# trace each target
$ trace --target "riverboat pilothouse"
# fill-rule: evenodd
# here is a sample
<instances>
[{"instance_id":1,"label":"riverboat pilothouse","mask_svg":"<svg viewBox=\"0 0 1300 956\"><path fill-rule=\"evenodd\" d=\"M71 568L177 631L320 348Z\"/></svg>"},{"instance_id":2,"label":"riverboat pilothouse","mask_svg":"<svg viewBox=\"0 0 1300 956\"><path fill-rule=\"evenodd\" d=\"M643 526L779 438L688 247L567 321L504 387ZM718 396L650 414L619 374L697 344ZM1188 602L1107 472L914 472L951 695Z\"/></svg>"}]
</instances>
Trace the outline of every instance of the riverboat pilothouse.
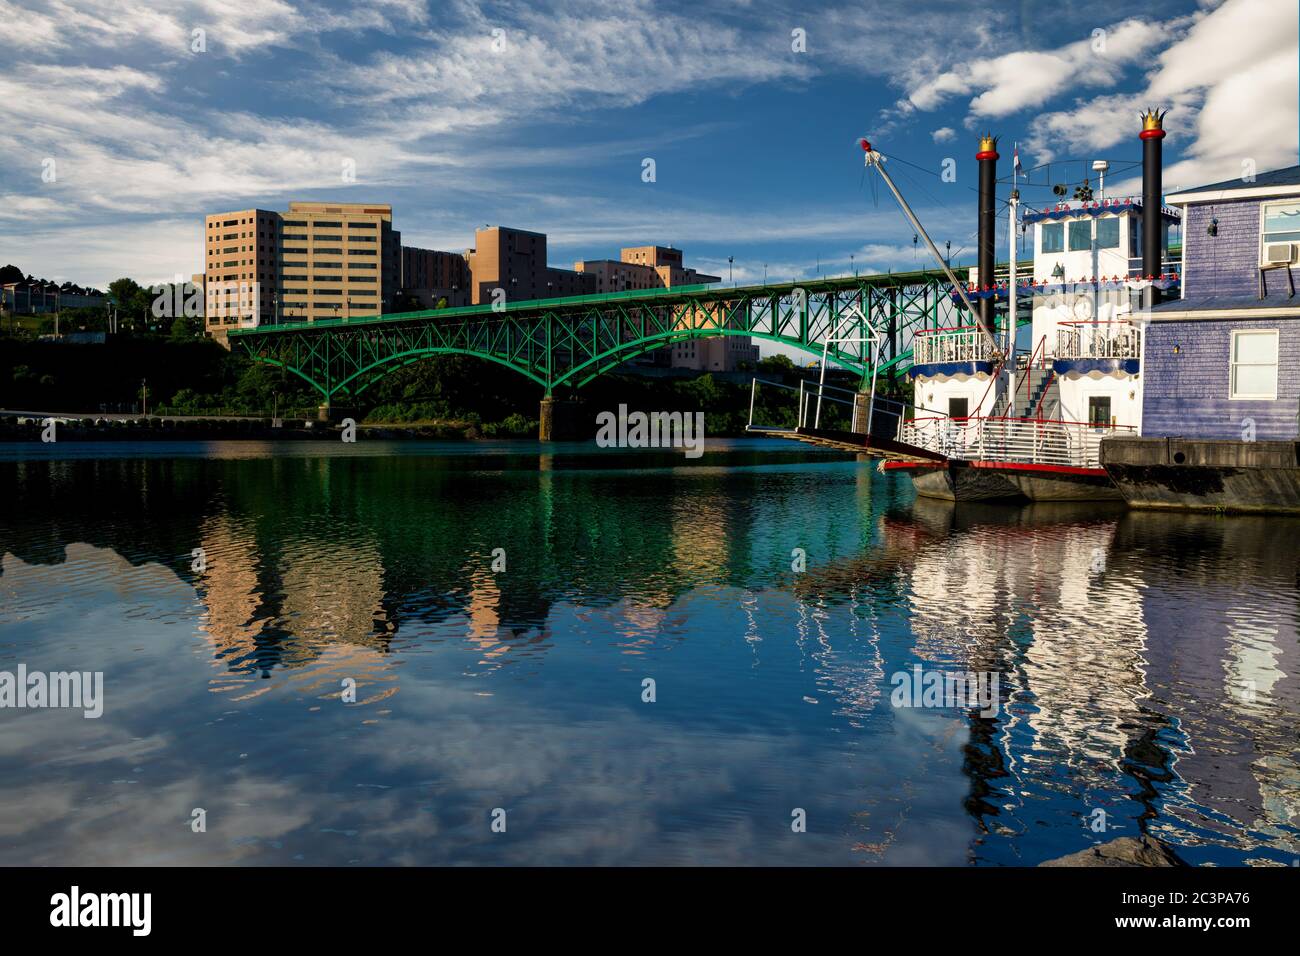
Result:
<instances>
[{"instance_id":1,"label":"riverboat pilothouse","mask_svg":"<svg viewBox=\"0 0 1300 956\"><path fill-rule=\"evenodd\" d=\"M1136 317L1179 283L1179 265L1167 259L1170 228L1178 223L1178 212L1161 204L1162 112L1152 109L1142 116L1143 172L1141 197L1107 197L1103 183L1109 164L1099 160L1090 167L1100 176L1098 197L1085 178L1071 200L1019 213L1018 155L1010 195L1010 271L1005 281L998 282L993 266L997 139L986 135L979 144L979 258L968 288L953 293L972 308L973 324L918 332L913 341L913 409L898 427L898 442L942 455L940 461L886 461L881 467L910 474L920 495L957 500L1119 500L1120 495L1100 463L1100 444L1107 437L1140 434L1142 411L1142 340ZM1027 279L1017 275L1016 238L1019 228L1032 232L1033 257Z\"/></svg>"}]
</instances>

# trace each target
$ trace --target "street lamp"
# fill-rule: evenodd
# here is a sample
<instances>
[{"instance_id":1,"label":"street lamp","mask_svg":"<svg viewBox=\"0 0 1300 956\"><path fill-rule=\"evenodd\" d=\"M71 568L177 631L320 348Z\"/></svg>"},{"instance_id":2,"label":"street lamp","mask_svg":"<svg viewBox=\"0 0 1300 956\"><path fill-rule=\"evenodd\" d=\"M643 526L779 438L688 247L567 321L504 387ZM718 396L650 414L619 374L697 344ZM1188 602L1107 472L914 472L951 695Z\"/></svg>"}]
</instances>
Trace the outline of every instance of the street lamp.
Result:
<instances>
[{"instance_id":1,"label":"street lamp","mask_svg":"<svg viewBox=\"0 0 1300 956\"><path fill-rule=\"evenodd\" d=\"M731 283L733 282L733 271L732 267L734 262L734 256L729 256L728 261L729 267L728 282Z\"/></svg>"},{"instance_id":2,"label":"street lamp","mask_svg":"<svg viewBox=\"0 0 1300 956\"><path fill-rule=\"evenodd\" d=\"M850 255L851 265L851 270L856 278L857 273L856 271L856 267L854 262L855 258L855 254L851 253Z\"/></svg>"}]
</instances>

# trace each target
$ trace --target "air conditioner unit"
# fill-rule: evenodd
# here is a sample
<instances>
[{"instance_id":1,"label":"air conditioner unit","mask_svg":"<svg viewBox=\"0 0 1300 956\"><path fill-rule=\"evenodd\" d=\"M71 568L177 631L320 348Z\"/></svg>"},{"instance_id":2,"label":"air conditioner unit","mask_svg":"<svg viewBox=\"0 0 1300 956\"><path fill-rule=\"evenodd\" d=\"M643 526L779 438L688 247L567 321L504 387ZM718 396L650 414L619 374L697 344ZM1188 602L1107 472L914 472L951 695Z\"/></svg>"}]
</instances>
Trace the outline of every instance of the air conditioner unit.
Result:
<instances>
[{"instance_id":1,"label":"air conditioner unit","mask_svg":"<svg viewBox=\"0 0 1300 956\"><path fill-rule=\"evenodd\" d=\"M1297 243L1283 242L1285 243L1269 243L1265 244L1263 252L1262 266L1269 267L1287 266L1293 264L1296 260Z\"/></svg>"}]
</instances>

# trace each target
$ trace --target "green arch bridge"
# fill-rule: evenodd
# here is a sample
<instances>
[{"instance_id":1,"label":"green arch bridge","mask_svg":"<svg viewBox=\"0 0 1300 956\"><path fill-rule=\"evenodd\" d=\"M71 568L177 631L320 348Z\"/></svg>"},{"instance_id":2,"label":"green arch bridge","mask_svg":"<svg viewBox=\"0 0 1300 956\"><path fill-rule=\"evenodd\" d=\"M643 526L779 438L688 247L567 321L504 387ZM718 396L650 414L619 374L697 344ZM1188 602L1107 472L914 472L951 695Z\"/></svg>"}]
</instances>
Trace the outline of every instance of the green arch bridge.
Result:
<instances>
[{"instance_id":1,"label":"green arch bridge","mask_svg":"<svg viewBox=\"0 0 1300 956\"><path fill-rule=\"evenodd\" d=\"M820 357L827 338L835 338L828 351L829 361L859 374L864 385L871 380L873 353L880 372L902 373L911 365L911 338L917 331L951 325L955 311L941 270L854 276L737 287L695 286L546 299L373 316L265 325L227 333L231 350L298 375L320 392L326 413L335 405L350 405L372 384L392 371L439 353L477 356L532 379L544 389L544 403L560 388L577 389L633 357L675 342L736 334L783 344ZM881 338L878 353L868 341L864 316Z\"/></svg>"}]
</instances>

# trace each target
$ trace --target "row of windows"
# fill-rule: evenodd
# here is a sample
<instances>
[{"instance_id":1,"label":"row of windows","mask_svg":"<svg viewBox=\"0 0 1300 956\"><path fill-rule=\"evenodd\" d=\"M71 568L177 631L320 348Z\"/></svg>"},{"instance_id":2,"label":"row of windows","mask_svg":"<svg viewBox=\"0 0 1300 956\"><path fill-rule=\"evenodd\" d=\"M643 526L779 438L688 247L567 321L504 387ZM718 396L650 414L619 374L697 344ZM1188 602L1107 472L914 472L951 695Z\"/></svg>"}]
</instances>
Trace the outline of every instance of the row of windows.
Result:
<instances>
[{"instance_id":1,"label":"row of windows","mask_svg":"<svg viewBox=\"0 0 1300 956\"><path fill-rule=\"evenodd\" d=\"M1117 249L1120 245L1120 220L1117 216L1104 218L1076 220L1066 223L1044 223L1041 228L1042 253L1058 253L1066 251L1066 241L1068 237L1068 251L1086 251L1092 248L1094 226L1097 249Z\"/></svg>"}]
</instances>

